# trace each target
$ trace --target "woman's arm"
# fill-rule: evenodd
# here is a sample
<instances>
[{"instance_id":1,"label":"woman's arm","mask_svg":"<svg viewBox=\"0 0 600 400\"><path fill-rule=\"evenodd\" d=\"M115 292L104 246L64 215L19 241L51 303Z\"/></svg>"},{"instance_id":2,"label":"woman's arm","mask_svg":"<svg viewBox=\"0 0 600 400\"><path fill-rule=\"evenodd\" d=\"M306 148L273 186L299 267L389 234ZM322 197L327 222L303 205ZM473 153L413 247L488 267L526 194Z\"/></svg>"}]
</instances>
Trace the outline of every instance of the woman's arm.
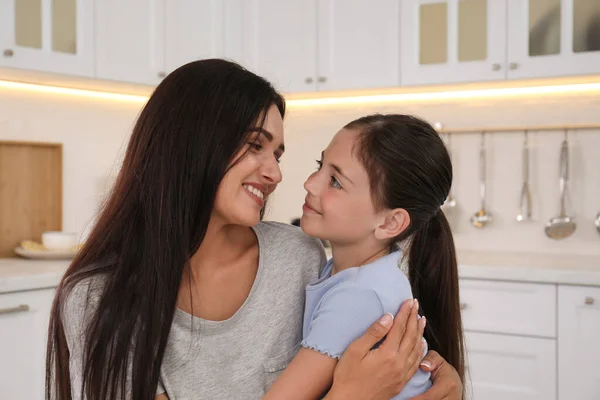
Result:
<instances>
[{"instance_id":1,"label":"woman's arm","mask_svg":"<svg viewBox=\"0 0 600 400\"><path fill-rule=\"evenodd\" d=\"M421 368L431 373L431 378L434 384L432 388L425 393L414 398L411 400L437 400L441 399L456 400L462 400L463 385L457 372L450 364L435 351L430 351L421 364Z\"/></svg>"},{"instance_id":2,"label":"woman's arm","mask_svg":"<svg viewBox=\"0 0 600 400\"><path fill-rule=\"evenodd\" d=\"M304 400L311 400L319 398L330 388L334 378L334 373L338 360L312 349L302 348L290 364L276 381L265 396L265 400L279 399ZM401 318L405 322L402 326L402 330L406 327L405 341L401 351L408 349L405 354L411 353L411 359L420 360L423 353L422 340L423 326L417 322L417 308L412 306L412 300L408 300L401 308L397 318ZM399 343L402 338L403 333L399 328L389 334L393 339L380 347L385 347L381 350L372 350L376 353L384 352L386 346L394 346L397 352L399 348ZM356 342L362 346L367 346L366 351L370 350L379 340L372 341L373 336L369 336L367 340L361 343L359 338ZM394 318L390 315L386 315L381 321L391 326ZM417 361L414 368L407 377L408 381L419 367ZM345 351L343 358L347 353L357 347L354 343ZM353 398L362 399L360 396L356 397L343 397L347 399ZM385 369L386 365L374 365ZM395 336L398 336L396 344L394 344Z\"/></svg>"},{"instance_id":3,"label":"woman's arm","mask_svg":"<svg viewBox=\"0 0 600 400\"><path fill-rule=\"evenodd\" d=\"M354 399L387 400L399 393L410 378L415 372L420 364L422 369L432 374L433 387L423 394L415 398L415 400L462 400L463 385L455 369L449 364L435 351L430 351L421 363L421 354L413 351L406 357L407 351L411 343L416 344L414 332L411 328L407 315L403 315L405 303L397 316L392 327L378 322L372 325L367 332L350 346L336 367L333 385L325 400L350 400ZM388 334L383 344L377 350L371 350L372 344L379 342ZM395 345L400 343L395 351Z\"/></svg>"}]
</instances>

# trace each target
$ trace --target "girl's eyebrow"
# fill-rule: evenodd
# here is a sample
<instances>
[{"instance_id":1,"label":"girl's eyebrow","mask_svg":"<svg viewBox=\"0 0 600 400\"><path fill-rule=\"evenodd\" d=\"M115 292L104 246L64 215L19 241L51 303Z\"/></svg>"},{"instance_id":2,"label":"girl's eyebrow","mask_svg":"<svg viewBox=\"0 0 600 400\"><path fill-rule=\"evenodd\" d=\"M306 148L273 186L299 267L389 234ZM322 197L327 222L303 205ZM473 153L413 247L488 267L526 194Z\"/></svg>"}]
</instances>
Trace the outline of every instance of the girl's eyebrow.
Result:
<instances>
[{"instance_id":1,"label":"girl's eyebrow","mask_svg":"<svg viewBox=\"0 0 600 400\"><path fill-rule=\"evenodd\" d=\"M354 184L352 180L346 175L345 175L340 167L334 164L329 163L329 165L331 165L340 175L351 183ZM323 160L325 159L324 155L324 151L322 151L321 155L321 159Z\"/></svg>"}]
</instances>

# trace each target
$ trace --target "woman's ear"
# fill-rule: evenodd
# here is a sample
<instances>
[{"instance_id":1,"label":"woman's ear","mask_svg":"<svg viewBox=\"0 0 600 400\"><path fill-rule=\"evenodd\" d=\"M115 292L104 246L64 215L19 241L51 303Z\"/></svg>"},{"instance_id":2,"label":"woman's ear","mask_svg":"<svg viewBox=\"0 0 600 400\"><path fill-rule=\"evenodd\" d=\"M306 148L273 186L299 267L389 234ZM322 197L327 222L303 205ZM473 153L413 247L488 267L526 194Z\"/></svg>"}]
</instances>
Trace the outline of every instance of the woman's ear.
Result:
<instances>
[{"instance_id":1,"label":"woman's ear","mask_svg":"<svg viewBox=\"0 0 600 400\"><path fill-rule=\"evenodd\" d=\"M408 213L405 209L399 208L397 209L389 210L382 212L382 219L375 230L375 237L380 240L391 239L401 234L410 224L410 217Z\"/></svg>"}]
</instances>

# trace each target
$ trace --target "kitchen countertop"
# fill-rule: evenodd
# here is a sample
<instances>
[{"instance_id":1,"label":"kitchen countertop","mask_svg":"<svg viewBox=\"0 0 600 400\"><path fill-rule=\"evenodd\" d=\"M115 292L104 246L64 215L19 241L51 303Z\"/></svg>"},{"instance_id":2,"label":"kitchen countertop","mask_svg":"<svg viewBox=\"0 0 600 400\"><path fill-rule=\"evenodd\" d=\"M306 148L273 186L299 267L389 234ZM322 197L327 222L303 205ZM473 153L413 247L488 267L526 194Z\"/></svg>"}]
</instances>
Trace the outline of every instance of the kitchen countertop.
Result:
<instances>
[{"instance_id":1,"label":"kitchen countertop","mask_svg":"<svg viewBox=\"0 0 600 400\"><path fill-rule=\"evenodd\" d=\"M542 283L579 285L600 286L600 256L590 256L559 254L540 254L497 252L467 251L457 251L459 279L474 279ZM326 249L327 257L331 257L330 249Z\"/></svg>"},{"instance_id":2,"label":"kitchen countertop","mask_svg":"<svg viewBox=\"0 0 600 400\"><path fill-rule=\"evenodd\" d=\"M70 260L32 260L17 258L0 259L0 293L2 293L56 287L65 271L70 264Z\"/></svg>"},{"instance_id":3,"label":"kitchen countertop","mask_svg":"<svg viewBox=\"0 0 600 400\"><path fill-rule=\"evenodd\" d=\"M492 252L478 252L458 251L459 267L459 278L464 279L477 279L507 281L600 286L600 256L591 256L551 254L547 255L520 253ZM51 261L31 260L17 258L0 259L0 293L37 289L57 286L65 270L70 264L69 260L55 260ZM328 248L327 255L331 256Z\"/></svg>"},{"instance_id":4,"label":"kitchen countertop","mask_svg":"<svg viewBox=\"0 0 600 400\"><path fill-rule=\"evenodd\" d=\"M538 254L491 252L458 252L459 274L460 279L478 279L512 281L579 285L600 286L600 256L565 255L561 254Z\"/></svg>"}]
</instances>

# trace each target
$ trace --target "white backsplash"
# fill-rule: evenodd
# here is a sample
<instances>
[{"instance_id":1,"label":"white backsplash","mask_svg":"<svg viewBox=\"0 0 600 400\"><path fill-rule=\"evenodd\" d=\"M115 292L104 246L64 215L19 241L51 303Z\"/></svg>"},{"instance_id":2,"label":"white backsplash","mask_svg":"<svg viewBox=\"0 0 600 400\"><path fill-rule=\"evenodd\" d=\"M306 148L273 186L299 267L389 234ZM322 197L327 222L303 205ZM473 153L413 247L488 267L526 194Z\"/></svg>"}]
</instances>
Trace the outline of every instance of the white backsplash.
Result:
<instances>
[{"instance_id":1,"label":"white backsplash","mask_svg":"<svg viewBox=\"0 0 600 400\"><path fill-rule=\"evenodd\" d=\"M600 255L600 237L591 222L600 208L600 130L570 133L571 181L568 210L575 215L578 226L575 235L563 241L552 241L544 236L543 227L547 220L558 213L558 158L562 134L558 132L530 132L529 139L531 150L531 182L535 222L522 226L515 222L521 183L521 158L522 134L494 132L487 135L488 163L488 207L495 217L493 224L484 230L477 230L469 225L468 218L479 206L478 177L479 134L456 134L452 139L454 158L455 178L453 191L459 205L458 213L452 219L456 244L459 249ZM0 93L0 140L59 142L64 144L63 165L64 171L63 230L80 232L85 236L92 222L103 190L118 166L140 107L138 103L90 99L3 89ZM600 123L600 95L534 96L529 98L443 102L434 104L409 103L363 106L347 106L308 108L290 107L286 119L286 153L282 162L284 179L269 203L268 219L290 222L292 218L300 215L305 192L302 186L305 179L315 168L315 160L338 129L353 119L372 112L391 112L415 114L432 122L441 121L447 128L492 127L504 126Z\"/></svg>"}]
</instances>

